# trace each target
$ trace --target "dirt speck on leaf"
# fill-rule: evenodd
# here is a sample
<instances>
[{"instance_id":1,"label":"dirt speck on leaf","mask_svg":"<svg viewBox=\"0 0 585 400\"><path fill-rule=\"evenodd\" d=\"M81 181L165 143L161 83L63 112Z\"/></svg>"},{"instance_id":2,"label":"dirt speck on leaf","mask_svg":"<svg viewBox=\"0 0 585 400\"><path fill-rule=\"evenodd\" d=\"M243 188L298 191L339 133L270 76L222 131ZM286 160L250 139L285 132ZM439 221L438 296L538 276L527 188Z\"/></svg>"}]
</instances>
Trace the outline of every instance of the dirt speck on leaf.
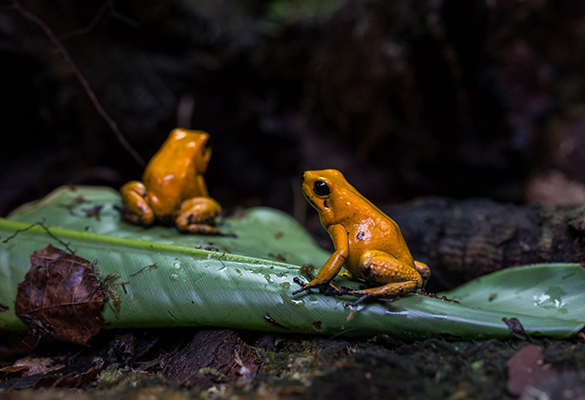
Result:
<instances>
[{"instance_id":1,"label":"dirt speck on leaf","mask_svg":"<svg viewBox=\"0 0 585 400\"><path fill-rule=\"evenodd\" d=\"M526 340L529 338L528 337L522 325L518 319L513 317L509 319L504 317L502 320L509 328L513 336L521 340Z\"/></svg>"},{"instance_id":2,"label":"dirt speck on leaf","mask_svg":"<svg viewBox=\"0 0 585 400\"><path fill-rule=\"evenodd\" d=\"M31 334L40 338L84 345L107 324L101 313L107 296L95 275L93 265L89 261L61 250L50 245L41 250L35 251L31 257L31 266L23 282L18 285L18 290L15 306L15 313L29 328Z\"/></svg>"}]
</instances>

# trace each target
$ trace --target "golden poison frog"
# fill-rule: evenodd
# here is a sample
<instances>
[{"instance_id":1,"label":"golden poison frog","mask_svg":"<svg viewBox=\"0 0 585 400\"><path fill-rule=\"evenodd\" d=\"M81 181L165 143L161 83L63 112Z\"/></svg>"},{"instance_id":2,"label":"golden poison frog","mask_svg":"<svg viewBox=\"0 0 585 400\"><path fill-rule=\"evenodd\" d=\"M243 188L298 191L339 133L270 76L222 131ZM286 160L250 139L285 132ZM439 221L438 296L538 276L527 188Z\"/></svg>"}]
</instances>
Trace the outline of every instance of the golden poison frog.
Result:
<instances>
[{"instance_id":1,"label":"golden poison frog","mask_svg":"<svg viewBox=\"0 0 585 400\"><path fill-rule=\"evenodd\" d=\"M141 181L131 181L122 186L120 190L124 206L122 212L123 218L138 225L149 226L156 222L167 224L174 224L182 233L217 234L219 230L212 224L221 211L221 205L209 196L203 175L207 168L211 155L211 149L206 146L209 136L207 132L177 128L172 131L157 153L151 158L144 171Z\"/></svg>"},{"instance_id":2,"label":"golden poison frog","mask_svg":"<svg viewBox=\"0 0 585 400\"><path fill-rule=\"evenodd\" d=\"M307 200L318 212L322 224L329 234L336 249L317 274L316 278L307 283L294 279L303 286L292 294L296 294L310 288L318 288L328 294L351 294L359 297L354 306L368 298L377 298L394 299L422 288L430 276L430 269L426 264L414 260L396 223L350 185L340 171L330 169L315 171L305 171L302 181L302 190ZM344 288L338 289L330 283L340 271L344 266L351 275L363 279L371 288L357 290Z\"/></svg>"}]
</instances>

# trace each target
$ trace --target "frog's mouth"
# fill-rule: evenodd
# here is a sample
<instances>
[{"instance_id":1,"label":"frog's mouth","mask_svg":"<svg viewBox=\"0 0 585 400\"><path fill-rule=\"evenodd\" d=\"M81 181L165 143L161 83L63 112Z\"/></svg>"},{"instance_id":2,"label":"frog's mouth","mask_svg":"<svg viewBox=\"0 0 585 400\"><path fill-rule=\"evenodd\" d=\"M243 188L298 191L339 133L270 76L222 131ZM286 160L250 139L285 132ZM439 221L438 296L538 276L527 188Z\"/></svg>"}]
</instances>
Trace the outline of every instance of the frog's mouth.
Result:
<instances>
[{"instance_id":1,"label":"frog's mouth","mask_svg":"<svg viewBox=\"0 0 585 400\"><path fill-rule=\"evenodd\" d=\"M305 198L310 205L317 210L319 210L319 209L315 202L303 191L303 194Z\"/></svg>"}]
</instances>

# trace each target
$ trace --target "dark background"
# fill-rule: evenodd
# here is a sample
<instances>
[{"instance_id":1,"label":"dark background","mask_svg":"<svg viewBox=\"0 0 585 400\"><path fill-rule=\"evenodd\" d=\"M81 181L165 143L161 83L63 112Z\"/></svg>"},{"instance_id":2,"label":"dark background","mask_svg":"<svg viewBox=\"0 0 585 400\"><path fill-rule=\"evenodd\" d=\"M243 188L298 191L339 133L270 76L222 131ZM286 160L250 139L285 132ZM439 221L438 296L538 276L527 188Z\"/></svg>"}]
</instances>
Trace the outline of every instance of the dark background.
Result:
<instances>
[{"instance_id":1,"label":"dark background","mask_svg":"<svg viewBox=\"0 0 585 400\"><path fill-rule=\"evenodd\" d=\"M64 183L118 186L140 176L143 168L129 153L90 101L87 91L70 67L74 64L120 132L141 157L148 161L174 126L210 131L213 154L206 178L212 196L227 208L263 205L284 209L317 230L316 213L308 209L297 188L300 176L305 169L338 168L365 195L380 205L407 201L421 195L444 195L458 198L481 197L516 203L570 204L585 201L585 5L581 0L534 0L519 2L487 0L400 1L392 0L326 1L290 0L229 0L221 1L179 0L0 1L0 125L3 141L0 151L0 216L20 204L38 198ZM48 35L52 32L71 58L67 60Z\"/></svg>"},{"instance_id":2,"label":"dark background","mask_svg":"<svg viewBox=\"0 0 585 400\"><path fill-rule=\"evenodd\" d=\"M0 216L67 183L118 186L140 177L143 168L129 153L88 96L88 86L137 154L147 161L175 126L208 130L214 152L206 177L210 192L229 212L238 207L264 205L282 209L300 219L325 247L332 245L299 191L300 176L305 169L338 168L367 197L386 209L402 210L401 204L419 196L442 195L456 200L426 199L439 209L439 219L423 212L405 215L419 224L401 223L403 230L417 230L418 250L429 254L435 282L449 288L487 270L513 264L515 253L539 261L583 261L585 227L580 206L570 216L555 209L515 206L534 203L565 205L585 202L585 1L575 0L120 0L0 0ZM452 398L516 398L521 392L506 392L506 383L543 371L553 378L536 386L551 398L583 392L583 331L572 341L530 337L530 347L540 347L545 356L517 355L526 342L517 340L451 341L433 339L403 343L381 335L369 340L241 332L237 334L264 352L262 369L253 384L241 387L241 397L282 397L345 398L366 393L369 397ZM115 399L166 394L157 388L161 369L173 354L184 361L184 346L195 334L193 330L105 330L86 348L50 344L36 352L68 365L66 372L3 380L4 387L79 386L104 388L93 397ZM122 366L119 381L109 368L115 362ZM206 351L212 346L195 338L193 345ZM496 200L506 205L483 200L458 201L475 197ZM513 356L518 370L505 366ZM169 390L169 396L185 396L185 392ZM5 336L10 352L17 343Z\"/></svg>"}]
</instances>

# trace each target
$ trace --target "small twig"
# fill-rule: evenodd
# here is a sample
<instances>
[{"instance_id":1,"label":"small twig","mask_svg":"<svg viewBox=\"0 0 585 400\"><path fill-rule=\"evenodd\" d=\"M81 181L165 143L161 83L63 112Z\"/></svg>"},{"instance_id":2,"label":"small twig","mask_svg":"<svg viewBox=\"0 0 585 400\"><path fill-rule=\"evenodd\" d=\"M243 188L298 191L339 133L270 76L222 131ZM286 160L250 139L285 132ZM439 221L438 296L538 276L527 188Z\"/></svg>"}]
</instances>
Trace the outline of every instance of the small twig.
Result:
<instances>
[{"instance_id":1,"label":"small twig","mask_svg":"<svg viewBox=\"0 0 585 400\"><path fill-rule=\"evenodd\" d=\"M115 5L112 0L108 0L108 3L103 3L102 5L90 23L86 27L70 31L63 34L57 38L62 41L71 37L77 36L84 35L92 31L103 17L105 13L108 8L110 9L110 15L114 18L119 20L126 24L135 28L139 27L139 23L121 14L115 9Z\"/></svg>"},{"instance_id":2,"label":"small twig","mask_svg":"<svg viewBox=\"0 0 585 400\"><path fill-rule=\"evenodd\" d=\"M98 23L102 18L109 4L104 3L100 9L96 14L92 20L86 27L70 31L63 34L58 37L59 40L62 41L69 38L86 34L90 32L95 28Z\"/></svg>"},{"instance_id":3,"label":"small twig","mask_svg":"<svg viewBox=\"0 0 585 400\"><path fill-rule=\"evenodd\" d=\"M20 13L24 17L38 25L46 34L62 56L84 89L97 111L111 128L118 140L122 145L141 166L145 166L145 161L133 148L120 131L115 121L107 113L102 106L90 85L71 58L67 50L47 24L35 15L23 9L17 1L13 0L12 3L13 9Z\"/></svg>"},{"instance_id":4,"label":"small twig","mask_svg":"<svg viewBox=\"0 0 585 400\"><path fill-rule=\"evenodd\" d=\"M21 229L15 231L14 234L2 241L2 243L6 243L11 240L17 237L19 233L25 232L31 229L36 226L39 226L44 229L47 234L52 238L65 247L65 248L70 254L75 255L75 251L70 248L68 244L51 232L49 228L44 223L44 218L42 221L34 223L25 228Z\"/></svg>"},{"instance_id":5,"label":"small twig","mask_svg":"<svg viewBox=\"0 0 585 400\"><path fill-rule=\"evenodd\" d=\"M108 0L108 4L110 8L112 17L116 18L132 27L137 28L141 25L136 21L130 18L123 15L116 10L115 5L113 0Z\"/></svg>"},{"instance_id":6,"label":"small twig","mask_svg":"<svg viewBox=\"0 0 585 400\"><path fill-rule=\"evenodd\" d=\"M226 266L222 260L222 257L224 257L226 253L224 251L223 253L219 258L218 256L218 261L220 261L220 263L224 266L222 267L226 268Z\"/></svg>"},{"instance_id":7,"label":"small twig","mask_svg":"<svg viewBox=\"0 0 585 400\"><path fill-rule=\"evenodd\" d=\"M133 277L148 269L157 268L159 268L158 267L157 263L155 263L144 267L138 271L129 275L129 277Z\"/></svg>"}]
</instances>

